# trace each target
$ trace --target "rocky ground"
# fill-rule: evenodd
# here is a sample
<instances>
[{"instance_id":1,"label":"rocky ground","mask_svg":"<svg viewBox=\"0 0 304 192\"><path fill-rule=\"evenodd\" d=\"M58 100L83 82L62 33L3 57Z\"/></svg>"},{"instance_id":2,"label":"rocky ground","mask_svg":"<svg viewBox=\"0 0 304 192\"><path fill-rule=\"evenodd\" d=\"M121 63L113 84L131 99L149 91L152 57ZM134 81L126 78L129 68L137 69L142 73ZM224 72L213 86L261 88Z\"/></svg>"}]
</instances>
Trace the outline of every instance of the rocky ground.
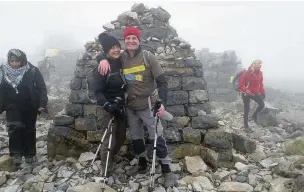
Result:
<instances>
[{"instance_id":1,"label":"rocky ground","mask_svg":"<svg viewBox=\"0 0 304 192\"><path fill-rule=\"evenodd\" d=\"M213 108L212 113L221 117L222 128L229 132L247 136L256 141L257 148L252 154L233 151L233 164L231 168L225 168L219 167L215 169L206 164L200 156L187 157L179 162L173 162L172 169L177 179L176 186L172 189L168 189L173 191L232 192L245 192L249 191L264 192L297 192L304 191L304 179L302 175L304 166L303 110L303 103L299 103L288 108L280 109L277 118L279 125L266 127L258 126L251 122L252 132L245 132L242 127L242 107L239 101L228 103L212 103ZM53 159L47 159L47 134L52 122L51 117L41 117L37 123L37 162L33 167L23 163L18 170L13 166L8 154L8 139L3 120L0 126L0 192L17 192L21 191L38 192L44 191L57 192L67 191L71 192L90 191L98 192L102 190L100 172L101 168L99 159L91 166L90 164L94 154L90 152L83 153L79 159L67 158L58 155ZM129 178L124 173L137 163L135 159L131 161L119 155L116 159L116 169L113 175L109 177L107 191L147 191L149 183L149 173ZM50 86L51 93L50 102L57 103L58 98L53 95L59 95L63 98L62 105L67 97L65 90L66 83L60 83L62 88ZM167 191L162 186L163 179L161 174L157 174L154 191ZM51 114L62 114L62 109L57 110ZM285 101L286 107L289 101ZM158 167L157 173L161 172Z\"/></svg>"}]
</instances>

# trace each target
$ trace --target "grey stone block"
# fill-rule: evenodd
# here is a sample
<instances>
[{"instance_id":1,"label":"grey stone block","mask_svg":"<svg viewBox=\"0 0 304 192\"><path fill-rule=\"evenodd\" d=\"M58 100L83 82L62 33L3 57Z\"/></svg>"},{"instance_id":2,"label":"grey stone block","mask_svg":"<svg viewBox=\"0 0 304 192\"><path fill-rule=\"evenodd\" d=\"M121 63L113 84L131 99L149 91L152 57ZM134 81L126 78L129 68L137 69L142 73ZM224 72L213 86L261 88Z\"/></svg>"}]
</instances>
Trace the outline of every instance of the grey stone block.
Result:
<instances>
[{"instance_id":1,"label":"grey stone block","mask_svg":"<svg viewBox=\"0 0 304 192\"><path fill-rule=\"evenodd\" d=\"M166 76L167 82L168 82L168 86L169 90L181 90L181 77L179 76Z\"/></svg>"},{"instance_id":2,"label":"grey stone block","mask_svg":"<svg viewBox=\"0 0 304 192\"><path fill-rule=\"evenodd\" d=\"M208 100L208 96L206 91L204 90L193 90L195 91L190 91L189 94L189 102L193 104L196 103L203 103L207 101Z\"/></svg>"},{"instance_id":3,"label":"grey stone block","mask_svg":"<svg viewBox=\"0 0 304 192\"><path fill-rule=\"evenodd\" d=\"M205 89L205 83L203 79L204 78L196 77L182 77L182 89L185 90L198 90Z\"/></svg>"},{"instance_id":4,"label":"grey stone block","mask_svg":"<svg viewBox=\"0 0 304 192\"><path fill-rule=\"evenodd\" d=\"M75 123L75 128L76 130L85 131L95 131L97 130L96 121L95 119L83 118L76 118Z\"/></svg>"},{"instance_id":5,"label":"grey stone block","mask_svg":"<svg viewBox=\"0 0 304 192\"><path fill-rule=\"evenodd\" d=\"M70 89L73 90L80 90L82 86L82 79L74 77L70 82Z\"/></svg>"},{"instance_id":6,"label":"grey stone block","mask_svg":"<svg viewBox=\"0 0 304 192\"><path fill-rule=\"evenodd\" d=\"M188 93L185 91L169 91L168 94L167 105L177 105L184 104L188 103Z\"/></svg>"},{"instance_id":7,"label":"grey stone block","mask_svg":"<svg viewBox=\"0 0 304 192\"><path fill-rule=\"evenodd\" d=\"M174 116L184 116L185 114L185 109L183 105L175 105L171 106L167 106L166 111L167 111L173 115Z\"/></svg>"},{"instance_id":8,"label":"grey stone block","mask_svg":"<svg viewBox=\"0 0 304 192\"><path fill-rule=\"evenodd\" d=\"M65 110L66 114L70 116L75 117L83 115L83 106L80 104L76 104L68 103L66 106Z\"/></svg>"}]
</instances>

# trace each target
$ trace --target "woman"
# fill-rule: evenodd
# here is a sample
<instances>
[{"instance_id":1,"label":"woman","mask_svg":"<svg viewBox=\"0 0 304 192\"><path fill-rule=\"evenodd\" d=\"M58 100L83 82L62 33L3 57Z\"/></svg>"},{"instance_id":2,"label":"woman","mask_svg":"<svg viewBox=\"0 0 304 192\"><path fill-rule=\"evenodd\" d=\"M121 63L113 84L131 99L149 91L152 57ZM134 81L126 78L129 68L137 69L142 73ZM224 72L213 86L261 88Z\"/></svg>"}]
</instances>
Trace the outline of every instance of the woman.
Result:
<instances>
[{"instance_id":1,"label":"woman","mask_svg":"<svg viewBox=\"0 0 304 192\"><path fill-rule=\"evenodd\" d=\"M113 134L111 146L110 157L108 167L108 172L111 172L113 169L113 160L114 156L118 153L121 147L124 143L126 136L126 124L124 111L125 93L125 87L126 85L122 73L122 63L120 55L121 46L119 42L116 38L105 33L101 33L98 37L103 50L107 57L111 66L111 72L104 75L101 75L96 68L94 72L94 77L95 95L98 105L102 106L107 111L109 116L115 116L115 124L113 128ZM109 131L107 135L106 135L100 152L102 165L105 166L107 154L107 150L109 141L110 134ZM105 56L100 55L97 59L98 63ZM104 118L103 116L98 118Z\"/></svg>"},{"instance_id":2,"label":"woman","mask_svg":"<svg viewBox=\"0 0 304 192\"><path fill-rule=\"evenodd\" d=\"M244 105L244 127L248 129L249 129L248 120L250 105L250 100L254 100L258 105L257 109L255 111L252 115L252 119L257 123L257 117L259 112L261 112L265 105L264 103L265 95L263 80L263 75L261 71L262 64L261 60L258 59L254 61L253 62L247 71L243 72L242 76L241 74L239 85L242 92L242 97Z\"/></svg>"},{"instance_id":3,"label":"woman","mask_svg":"<svg viewBox=\"0 0 304 192\"><path fill-rule=\"evenodd\" d=\"M32 164L34 162L34 158L36 154L36 126L37 114L40 113L45 112L48 100L46 87L42 76L38 68L29 63L27 60L26 54L22 51L18 49L13 49L8 52L7 59L8 60L7 64L1 66L0 75L0 112L6 111L7 127L9 138L9 151L15 165L19 166L22 162L22 158L24 155L26 163Z\"/></svg>"}]
</instances>

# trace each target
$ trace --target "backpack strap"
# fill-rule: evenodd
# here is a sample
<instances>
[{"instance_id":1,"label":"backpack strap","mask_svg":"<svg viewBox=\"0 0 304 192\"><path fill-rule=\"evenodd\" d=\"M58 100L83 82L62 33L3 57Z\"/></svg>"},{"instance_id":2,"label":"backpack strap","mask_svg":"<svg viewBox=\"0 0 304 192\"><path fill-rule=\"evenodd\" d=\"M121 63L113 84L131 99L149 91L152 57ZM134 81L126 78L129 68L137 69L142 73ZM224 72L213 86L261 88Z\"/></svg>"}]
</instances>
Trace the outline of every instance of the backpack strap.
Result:
<instances>
[{"instance_id":1,"label":"backpack strap","mask_svg":"<svg viewBox=\"0 0 304 192\"><path fill-rule=\"evenodd\" d=\"M109 72L106 76L106 80L105 84L107 87L107 84L112 74L110 73Z\"/></svg>"},{"instance_id":2,"label":"backpack strap","mask_svg":"<svg viewBox=\"0 0 304 192\"><path fill-rule=\"evenodd\" d=\"M245 84L247 88L249 86L249 82L250 72L249 70L245 70L246 75L245 80Z\"/></svg>"},{"instance_id":3,"label":"backpack strap","mask_svg":"<svg viewBox=\"0 0 304 192\"><path fill-rule=\"evenodd\" d=\"M107 86L107 82L108 83L111 76L119 74L122 79L123 83L126 84L127 84L127 83L123 75L122 69L121 68L119 72L109 73L107 74L106 79L105 85Z\"/></svg>"},{"instance_id":4,"label":"backpack strap","mask_svg":"<svg viewBox=\"0 0 304 192\"><path fill-rule=\"evenodd\" d=\"M150 63L147 58L148 57L149 57L150 52L146 50L143 50L143 56L144 64L146 67L150 69Z\"/></svg>"}]
</instances>

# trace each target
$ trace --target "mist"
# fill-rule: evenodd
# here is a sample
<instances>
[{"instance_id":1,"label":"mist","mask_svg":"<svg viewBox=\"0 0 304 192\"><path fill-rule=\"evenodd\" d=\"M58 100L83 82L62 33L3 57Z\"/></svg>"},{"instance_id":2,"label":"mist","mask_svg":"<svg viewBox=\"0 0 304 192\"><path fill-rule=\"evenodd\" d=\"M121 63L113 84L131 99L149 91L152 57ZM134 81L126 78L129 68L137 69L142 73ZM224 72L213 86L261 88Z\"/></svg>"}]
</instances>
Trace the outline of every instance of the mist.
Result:
<instances>
[{"instance_id":1,"label":"mist","mask_svg":"<svg viewBox=\"0 0 304 192\"><path fill-rule=\"evenodd\" d=\"M298 88L298 84L304 83L304 78L302 74L304 70L304 56L301 52L304 48L304 27L302 23L304 2L189 2L149 1L143 3L150 7L161 6L171 14L170 25L176 29L179 36L186 40L196 49L209 48L211 52L221 52L227 50L236 50L237 56L241 58L244 67L249 66L254 59L262 59L265 84L280 88L286 88L301 91L304 87ZM0 2L0 20L1 26L0 45L0 60L6 58L7 51L12 48L19 48L26 52L29 60L36 64L37 60L44 57L43 52L45 48L56 48L66 50L82 50L85 43L94 39L100 32L104 31L102 25L116 19L119 14L130 9L134 2Z\"/></svg>"}]
</instances>

